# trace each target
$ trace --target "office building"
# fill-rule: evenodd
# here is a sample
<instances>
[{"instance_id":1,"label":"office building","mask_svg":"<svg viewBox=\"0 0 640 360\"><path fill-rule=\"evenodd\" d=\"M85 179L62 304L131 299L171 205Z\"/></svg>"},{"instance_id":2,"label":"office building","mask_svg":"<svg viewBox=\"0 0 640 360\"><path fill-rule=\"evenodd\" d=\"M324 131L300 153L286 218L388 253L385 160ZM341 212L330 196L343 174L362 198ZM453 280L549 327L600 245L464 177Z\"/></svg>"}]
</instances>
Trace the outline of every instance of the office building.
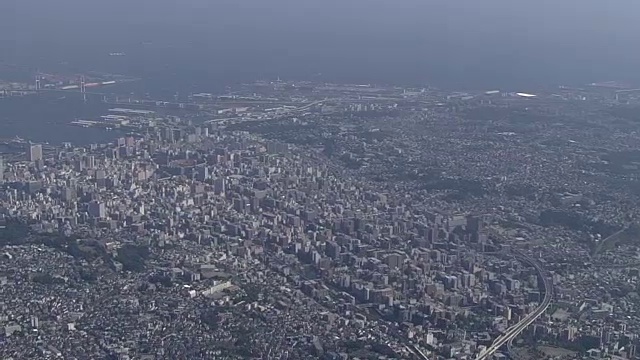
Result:
<instances>
[{"instance_id":1,"label":"office building","mask_svg":"<svg viewBox=\"0 0 640 360\"><path fill-rule=\"evenodd\" d=\"M88 212L91 217L96 218L105 218L106 216L106 209L105 204L97 201L93 201L89 203Z\"/></svg>"},{"instance_id":2,"label":"office building","mask_svg":"<svg viewBox=\"0 0 640 360\"><path fill-rule=\"evenodd\" d=\"M27 159L31 162L35 162L43 159L43 156L42 145L38 144L32 144L34 145L30 145L29 154L29 159Z\"/></svg>"},{"instance_id":3,"label":"office building","mask_svg":"<svg viewBox=\"0 0 640 360\"><path fill-rule=\"evenodd\" d=\"M214 181L214 191L216 194L220 194L225 193L226 189L226 182L225 178L216 178Z\"/></svg>"},{"instance_id":4,"label":"office building","mask_svg":"<svg viewBox=\"0 0 640 360\"><path fill-rule=\"evenodd\" d=\"M95 167L95 156L91 155L90 155L86 157L85 158L85 164L86 168L90 169L94 169Z\"/></svg>"}]
</instances>

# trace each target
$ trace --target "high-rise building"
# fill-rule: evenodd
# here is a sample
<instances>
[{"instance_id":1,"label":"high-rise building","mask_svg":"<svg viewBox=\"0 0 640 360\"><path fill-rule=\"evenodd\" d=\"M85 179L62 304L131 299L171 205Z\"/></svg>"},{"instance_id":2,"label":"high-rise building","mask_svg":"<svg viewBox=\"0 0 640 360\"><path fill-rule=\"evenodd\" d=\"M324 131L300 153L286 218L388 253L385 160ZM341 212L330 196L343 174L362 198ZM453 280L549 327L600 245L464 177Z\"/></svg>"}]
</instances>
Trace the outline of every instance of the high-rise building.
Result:
<instances>
[{"instance_id":1,"label":"high-rise building","mask_svg":"<svg viewBox=\"0 0 640 360\"><path fill-rule=\"evenodd\" d=\"M96 184L100 187L105 187L107 182L106 179L106 174L105 170L101 169L97 170L96 170L95 174Z\"/></svg>"},{"instance_id":2,"label":"high-rise building","mask_svg":"<svg viewBox=\"0 0 640 360\"><path fill-rule=\"evenodd\" d=\"M226 182L225 178L216 178L214 181L214 191L216 194L220 194L225 193L226 189Z\"/></svg>"},{"instance_id":3,"label":"high-rise building","mask_svg":"<svg viewBox=\"0 0 640 360\"><path fill-rule=\"evenodd\" d=\"M125 138L125 145L128 147L135 147L135 138L131 136Z\"/></svg>"},{"instance_id":4,"label":"high-rise building","mask_svg":"<svg viewBox=\"0 0 640 360\"><path fill-rule=\"evenodd\" d=\"M76 160L74 165L75 169L75 171L80 172L82 172L83 171L85 167L85 163L81 159L77 159L79 160Z\"/></svg>"},{"instance_id":5,"label":"high-rise building","mask_svg":"<svg viewBox=\"0 0 640 360\"><path fill-rule=\"evenodd\" d=\"M39 326L39 320L37 316L31 316L31 327L35 329L37 329Z\"/></svg>"},{"instance_id":6,"label":"high-rise building","mask_svg":"<svg viewBox=\"0 0 640 360\"><path fill-rule=\"evenodd\" d=\"M30 145L29 154L29 159L27 159L31 162L35 162L43 159L43 156L42 145L38 144L32 144L34 145Z\"/></svg>"},{"instance_id":7,"label":"high-rise building","mask_svg":"<svg viewBox=\"0 0 640 360\"><path fill-rule=\"evenodd\" d=\"M164 128L163 131L162 137L164 141L171 143L175 142L174 129L172 128L166 127L168 128Z\"/></svg>"},{"instance_id":8,"label":"high-rise building","mask_svg":"<svg viewBox=\"0 0 640 360\"><path fill-rule=\"evenodd\" d=\"M628 345L628 347L627 354L628 358L635 358L636 356L636 348L637 350L636 344L632 344L634 343Z\"/></svg>"},{"instance_id":9,"label":"high-rise building","mask_svg":"<svg viewBox=\"0 0 640 360\"><path fill-rule=\"evenodd\" d=\"M206 166L201 166L197 168L197 172L196 177L198 181L202 181L203 182L210 178L209 168Z\"/></svg>"},{"instance_id":10,"label":"high-rise building","mask_svg":"<svg viewBox=\"0 0 640 360\"><path fill-rule=\"evenodd\" d=\"M86 168L90 169L94 169L95 167L95 156L91 155L88 156L84 158Z\"/></svg>"},{"instance_id":11,"label":"high-rise building","mask_svg":"<svg viewBox=\"0 0 640 360\"><path fill-rule=\"evenodd\" d=\"M93 201L89 203L88 211L89 215L95 218L105 218L106 216L106 208L104 203L96 201Z\"/></svg>"},{"instance_id":12,"label":"high-rise building","mask_svg":"<svg viewBox=\"0 0 640 360\"><path fill-rule=\"evenodd\" d=\"M66 187L62 189L61 193L61 197L63 201L70 202L76 199L77 195L76 194L75 188L70 187Z\"/></svg>"}]
</instances>

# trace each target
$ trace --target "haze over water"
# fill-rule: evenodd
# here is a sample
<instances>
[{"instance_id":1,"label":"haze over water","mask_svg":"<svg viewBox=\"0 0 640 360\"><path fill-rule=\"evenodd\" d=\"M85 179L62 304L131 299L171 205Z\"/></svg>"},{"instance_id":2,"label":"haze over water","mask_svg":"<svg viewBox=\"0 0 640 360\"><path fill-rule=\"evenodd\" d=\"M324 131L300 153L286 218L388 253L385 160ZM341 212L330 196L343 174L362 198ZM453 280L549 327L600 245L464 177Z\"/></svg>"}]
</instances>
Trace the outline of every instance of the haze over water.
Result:
<instances>
[{"instance_id":1,"label":"haze over water","mask_svg":"<svg viewBox=\"0 0 640 360\"><path fill-rule=\"evenodd\" d=\"M10 0L0 6L0 30L1 60L41 66L64 63L71 68L120 72L155 80L150 88L168 91L213 90L227 84L263 78L315 79L362 83L429 84L449 88L531 87L567 83L577 84L606 80L638 80L640 57L637 36L640 32L640 2L636 0L599 1L595 0L539 0L535 1L489 0L444 1L428 0L141 0L88 1L84 0ZM108 57L108 52L127 52L127 57Z\"/></svg>"}]
</instances>

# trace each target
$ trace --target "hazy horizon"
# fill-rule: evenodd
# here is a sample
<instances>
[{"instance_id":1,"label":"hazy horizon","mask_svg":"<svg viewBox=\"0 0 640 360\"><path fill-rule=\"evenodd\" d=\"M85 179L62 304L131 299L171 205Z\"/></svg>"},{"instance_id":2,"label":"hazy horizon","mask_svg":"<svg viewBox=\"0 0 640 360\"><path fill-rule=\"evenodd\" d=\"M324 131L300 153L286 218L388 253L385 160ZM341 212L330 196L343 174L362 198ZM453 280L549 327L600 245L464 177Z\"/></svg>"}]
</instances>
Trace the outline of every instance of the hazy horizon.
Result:
<instances>
[{"instance_id":1,"label":"hazy horizon","mask_svg":"<svg viewBox=\"0 0 640 360\"><path fill-rule=\"evenodd\" d=\"M185 81L235 82L267 77L310 78L321 72L323 79L337 81L408 83L433 83L437 86L478 88L500 86L535 86L608 80L637 81L640 77L635 69L640 57L634 34L640 33L640 3L629 0L617 1L614 5L582 0L517 2L503 0L471 1L433 1L331 0L320 2L301 0L244 1L154 0L96 2L76 0L26 0L2 5L0 42L6 50L0 59L36 66L45 66L63 62L82 69L121 71L165 81L181 78ZM125 51L129 56L120 60L104 56L113 51Z\"/></svg>"}]
</instances>

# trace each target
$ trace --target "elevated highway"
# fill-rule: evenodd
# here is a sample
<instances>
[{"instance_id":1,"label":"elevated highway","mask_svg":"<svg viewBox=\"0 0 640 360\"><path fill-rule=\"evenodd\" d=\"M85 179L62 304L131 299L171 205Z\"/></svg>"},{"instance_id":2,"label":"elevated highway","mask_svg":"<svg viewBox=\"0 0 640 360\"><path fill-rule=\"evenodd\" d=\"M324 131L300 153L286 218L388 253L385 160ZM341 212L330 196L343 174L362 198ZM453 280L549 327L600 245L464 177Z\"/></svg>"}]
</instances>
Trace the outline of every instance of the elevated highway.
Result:
<instances>
[{"instance_id":1,"label":"elevated highway","mask_svg":"<svg viewBox=\"0 0 640 360\"><path fill-rule=\"evenodd\" d=\"M516 324L512 326L503 334L494 340L491 346L480 353L475 359L478 360L484 360L489 358L504 345L510 346L513 340L522 333L525 329L539 318L549 307L553 298L553 284L550 276L536 260L520 252L513 251L513 255L521 261L529 264L535 268L538 273L538 276L542 279L545 295L539 306L532 312Z\"/></svg>"}]
</instances>

